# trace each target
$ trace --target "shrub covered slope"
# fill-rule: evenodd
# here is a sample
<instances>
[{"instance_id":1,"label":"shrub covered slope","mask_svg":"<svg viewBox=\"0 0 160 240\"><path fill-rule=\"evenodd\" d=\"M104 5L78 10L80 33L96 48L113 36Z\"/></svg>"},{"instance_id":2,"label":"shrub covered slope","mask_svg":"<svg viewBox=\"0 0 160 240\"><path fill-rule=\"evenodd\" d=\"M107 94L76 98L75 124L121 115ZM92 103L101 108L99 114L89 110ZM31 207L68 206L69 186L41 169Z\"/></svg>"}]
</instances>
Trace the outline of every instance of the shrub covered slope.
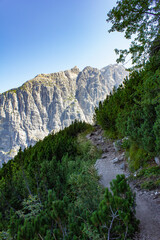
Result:
<instances>
[{"instance_id":1,"label":"shrub covered slope","mask_svg":"<svg viewBox=\"0 0 160 240\"><path fill-rule=\"evenodd\" d=\"M124 84L118 87L118 89L113 91L113 93L108 96L103 103L99 102L99 107L95 109L95 118L98 123L102 126L111 137L118 138L122 138L127 137L128 140L125 140L125 146L128 150L127 156L129 160L130 171L134 171L137 170L141 167L145 167L148 169L153 162L154 165L154 157L160 157L160 53L159 48L153 55L152 53L149 60L140 71L135 70L130 73L129 77L124 80ZM149 188L160 187L160 184L153 186ZM159 183L160 178L158 176L155 180Z\"/></svg>"},{"instance_id":2,"label":"shrub covered slope","mask_svg":"<svg viewBox=\"0 0 160 240\"><path fill-rule=\"evenodd\" d=\"M112 185L112 195L107 189L103 198L103 191L98 182L98 178L94 168L94 164L100 153L86 140L85 135L87 131L93 130L91 126L82 122L75 122L69 127L58 133L50 135L43 140L38 142L35 146L24 150L24 153L20 150L17 156L6 164L0 170L0 239L32 240L45 239L43 240L76 239L106 239L109 237L118 237L118 239L130 239L137 228L137 222L134 216L134 212L135 196L132 194L124 176L118 176Z\"/></svg>"}]
</instances>

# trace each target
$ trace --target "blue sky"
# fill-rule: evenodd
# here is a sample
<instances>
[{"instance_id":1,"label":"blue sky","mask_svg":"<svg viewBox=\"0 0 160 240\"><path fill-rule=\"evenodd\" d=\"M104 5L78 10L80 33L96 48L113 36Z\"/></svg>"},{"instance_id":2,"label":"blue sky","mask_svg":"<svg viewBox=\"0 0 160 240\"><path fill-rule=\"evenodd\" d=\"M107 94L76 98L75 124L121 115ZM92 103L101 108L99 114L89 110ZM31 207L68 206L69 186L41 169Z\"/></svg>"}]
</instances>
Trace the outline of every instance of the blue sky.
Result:
<instances>
[{"instance_id":1,"label":"blue sky","mask_svg":"<svg viewBox=\"0 0 160 240\"><path fill-rule=\"evenodd\" d=\"M49 73L69 69L77 65L81 70L86 66L90 66L100 68L116 62L116 56L114 52L115 48L124 49L129 43L124 39L123 34L117 33L107 33L110 26L106 21L107 13L112 7L116 5L116 0L13 0L0 0L0 91L1 93L12 88L18 87L28 80L40 73Z\"/></svg>"}]
</instances>

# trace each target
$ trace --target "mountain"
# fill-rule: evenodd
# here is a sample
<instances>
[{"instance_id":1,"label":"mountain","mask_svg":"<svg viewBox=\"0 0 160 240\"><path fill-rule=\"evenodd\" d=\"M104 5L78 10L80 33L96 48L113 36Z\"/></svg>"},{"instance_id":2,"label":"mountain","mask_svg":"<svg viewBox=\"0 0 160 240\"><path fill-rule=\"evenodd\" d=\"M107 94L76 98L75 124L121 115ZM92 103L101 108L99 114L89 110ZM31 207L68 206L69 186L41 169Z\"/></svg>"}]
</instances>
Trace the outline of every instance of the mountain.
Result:
<instances>
[{"instance_id":1,"label":"mountain","mask_svg":"<svg viewBox=\"0 0 160 240\"><path fill-rule=\"evenodd\" d=\"M116 87L123 82L124 78L127 74L123 66L115 64L116 65L110 65L100 70L90 67L86 67L81 71L76 67L72 68L71 70L63 71L57 73L45 74L40 74L25 83L20 87L16 89L12 89L4 93L0 94L0 159L1 163L6 162L15 156L20 147L23 149L31 145L34 145L38 140L42 139L47 135L53 131L57 131L70 125L75 119L79 120L83 120L87 122L92 123L94 108L98 105L99 101L103 101L107 95L111 92L114 86Z\"/></svg>"}]
</instances>

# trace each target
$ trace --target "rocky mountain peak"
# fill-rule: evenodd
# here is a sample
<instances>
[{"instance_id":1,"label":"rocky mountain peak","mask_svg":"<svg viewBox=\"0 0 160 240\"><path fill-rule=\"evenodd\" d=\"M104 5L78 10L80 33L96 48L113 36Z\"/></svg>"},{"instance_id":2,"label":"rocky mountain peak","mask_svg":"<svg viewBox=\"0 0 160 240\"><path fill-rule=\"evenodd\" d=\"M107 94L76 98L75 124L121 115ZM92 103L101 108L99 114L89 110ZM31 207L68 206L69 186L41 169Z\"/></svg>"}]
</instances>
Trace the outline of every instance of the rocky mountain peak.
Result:
<instances>
[{"instance_id":1,"label":"rocky mountain peak","mask_svg":"<svg viewBox=\"0 0 160 240\"><path fill-rule=\"evenodd\" d=\"M72 72L76 74L79 74L80 71L78 67L76 66L70 70L72 71Z\"/></svg>"},{"instance_id":2,"label":"rocky mountain peak","mask_svg":"<svg viewBox=\"0 0 160 240\"><path fill-rule=\"evenodd\" d=\"M100 71L96 68L94 68L92 67L88 66L84 68L82 72L85 73L95 72Z\"/></svg>"},{"instance_id":3,"label":"rocky mountain peak","mask_svg":"<svg viewBox=\"0 0 160 240\"><path fill-rule=\"evenodd\" d=\"M127 74L123 66L117 65L110 65L100 70L88 66L81 71L76 66L72 69L55 73L45 74L43 73L38 75L34 78L26 82L20 87L6 92L0 95L0 162L1 164L15 156L20 147L23 149L31 145L34 145L38 140L42 139L52 131L55 132L68 126L76 119L92 123L93 119L94 108L98 105L99 101L103 101L113 88L115 86L117 86L122 83L124 78Z\"/></svg>"}]
</instances>

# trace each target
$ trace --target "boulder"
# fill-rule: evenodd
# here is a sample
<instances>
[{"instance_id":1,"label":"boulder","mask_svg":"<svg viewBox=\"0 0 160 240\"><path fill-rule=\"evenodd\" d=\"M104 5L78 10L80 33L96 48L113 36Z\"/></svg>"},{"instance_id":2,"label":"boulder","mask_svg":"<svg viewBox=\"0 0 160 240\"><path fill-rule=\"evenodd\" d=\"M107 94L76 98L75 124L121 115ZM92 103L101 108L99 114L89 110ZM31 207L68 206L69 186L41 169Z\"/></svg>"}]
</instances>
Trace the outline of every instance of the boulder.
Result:
<instances>
[{"instance_id":1,"label":"boulder","mask_svg":"<svg viewBox=\"0 0 160 240\"><path fill-rule=\"evenodd\" d=\"M160 157L155 157L154 159L157 165L160 165Z\"/></svg>"}]
</instances>

